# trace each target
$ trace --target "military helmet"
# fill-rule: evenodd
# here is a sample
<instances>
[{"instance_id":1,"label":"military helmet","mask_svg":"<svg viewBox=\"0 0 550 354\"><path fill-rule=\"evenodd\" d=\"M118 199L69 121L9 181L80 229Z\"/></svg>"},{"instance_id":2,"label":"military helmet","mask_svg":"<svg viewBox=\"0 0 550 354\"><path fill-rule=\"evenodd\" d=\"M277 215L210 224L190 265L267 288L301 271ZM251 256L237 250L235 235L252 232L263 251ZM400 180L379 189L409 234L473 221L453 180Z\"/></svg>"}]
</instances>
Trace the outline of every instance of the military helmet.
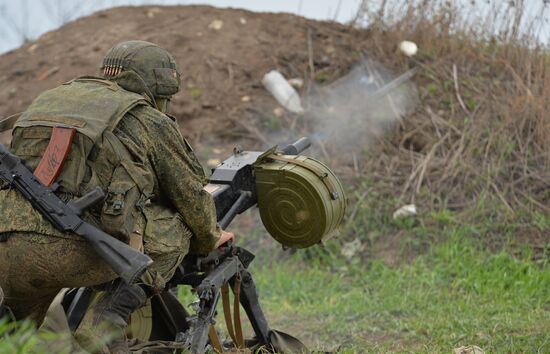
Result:
<instances>
[{"instance_id":1,"label":"military helmet","mask_svg":"<svg viewBox=\"0 0 550 354\"><path fill-rule=\"evenodd\" d=\"M132 40L119 43L110 49L103 60L101 67L104 76L109 79L115 78L123 72L132 71L138 75L154 98L168 99L179 91L180 83L180 77L174 57L166 50L152 43L138 40Z\"/></svg>"}]
</instances>

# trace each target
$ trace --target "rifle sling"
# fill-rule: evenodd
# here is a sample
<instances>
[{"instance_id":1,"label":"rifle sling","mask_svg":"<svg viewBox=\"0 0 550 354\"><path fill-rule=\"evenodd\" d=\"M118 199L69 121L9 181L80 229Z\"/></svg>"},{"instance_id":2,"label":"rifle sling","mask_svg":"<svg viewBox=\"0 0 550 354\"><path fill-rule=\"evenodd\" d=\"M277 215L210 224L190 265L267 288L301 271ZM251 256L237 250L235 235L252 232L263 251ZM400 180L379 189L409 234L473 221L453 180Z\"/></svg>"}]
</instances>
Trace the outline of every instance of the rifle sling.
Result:
<instances>
[{"instance_id":1,"label":"rifle sling","mask_svg":"<svg viewBox=\"0 0 550 354\"><path fill-rule=\"evenodd\" d=\"M236 348L241 349L245 348L245 344L240 314L240 287L241 281L239 277L236 277L233 289L234 296L233 313L233 317L231 314L231 308L229 296L229 286L227 282L222 286L221 291L225 321L228 333L232 340Z\"/></svg>"},{"instance_id":2,"label":"rifle sling","mask_svg":"<svg viewBox=\"0 0 550 354\"><path fill-rule=\"evenodd\" d=\"M226 282L221 289L223 308L224 313L224 317L228 333L234 343L237 343L232 320L230 304L229 293L229 286Z\"/></svg>"},{"instance_id":3,"label":"rifle sling","mask_svg":"<svg viewBox=\"0 0 550 354\"><path fill-rule=\"evenodd\" d=\"M221 343L220 339L213 325L210 325L208 335L211 343L214 348L215 352L220 354L224 353L222 344Z\"/></svg>"},{"instance_id":4,"label":"rifle sling","mask_svg":"<svg viewBox=\"0 0 550 354\"><path fill-rule=\"evenodd\" d=\"M54 127L47 147L40 161L33 174L39 179L41 183L48 187L52 185L59 175L70 152L72 144L76 131L74 128Z\"/></svg>"},{"instance_id":5,"label":"rifle sling","mask_svg":"<svg viewBox=\"0 0 550 354\"><path fill-rule=\"evenodd\" d=\"M242 349L240 348L245 348L244 336L243 335L242 325L240 317L240 290L241 278L237 275L233 289L234 295L234 321L236 340L237 344L237 348Z\"/></svg>"}]
</instances>

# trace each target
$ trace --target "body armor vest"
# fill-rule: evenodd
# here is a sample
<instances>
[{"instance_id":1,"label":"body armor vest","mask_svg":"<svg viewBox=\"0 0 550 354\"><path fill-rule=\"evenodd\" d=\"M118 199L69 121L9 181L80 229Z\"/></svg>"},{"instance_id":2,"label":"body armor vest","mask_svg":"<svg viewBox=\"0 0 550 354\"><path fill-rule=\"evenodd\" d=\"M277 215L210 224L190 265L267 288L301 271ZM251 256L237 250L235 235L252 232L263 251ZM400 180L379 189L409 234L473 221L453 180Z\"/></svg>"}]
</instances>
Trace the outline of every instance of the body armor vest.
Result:
<instances>
[{"instance_id":1,"label":"body armor vest","mask_svg":"<svg viewBox=\"0 0 550 354\"><path fill-rule=\"evenodd\" d=\"M124 90L113 82L91 77L83 77L64 84L40 95L21 116L15 124L11 148L12 152L24 159L28 168L35 169L41 159L48 144L53 127L72 128L76 130L70 153L56 182L59 186L58 193L65 200L79 197L98 185L107 192L107 197L98 215L103 230L126 241L133 230L136 217L140 214L139 207L152 195L153 185L153 177L142 165L135 163L128 151L119 139L113 134L113 130L126 113L136 106L149 104L143 96Z\"/></svg>"}]
</instances>

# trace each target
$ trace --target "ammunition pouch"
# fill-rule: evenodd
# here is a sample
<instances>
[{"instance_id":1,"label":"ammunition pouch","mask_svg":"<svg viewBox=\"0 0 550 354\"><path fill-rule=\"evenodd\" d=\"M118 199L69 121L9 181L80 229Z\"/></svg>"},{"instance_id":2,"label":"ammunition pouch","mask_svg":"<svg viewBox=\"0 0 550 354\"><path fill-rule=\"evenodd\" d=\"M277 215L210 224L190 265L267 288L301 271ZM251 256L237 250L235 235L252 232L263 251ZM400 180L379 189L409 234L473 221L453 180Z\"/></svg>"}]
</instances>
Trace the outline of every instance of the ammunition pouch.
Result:
<instances>
[{"instance_id":1,"label":"ammunition pouch","mask_svg":"<svg viewBox=\"0 0 550 354\"><path fill-rule=\"evenodd\" d=\"M124 166L121 164L115 170L111 182L108 187L107 194L100 217L102 228L108 233L127 243L133 230L139 212L138 208L143 198L139 189Z\"/></svg>"}]
</instances>

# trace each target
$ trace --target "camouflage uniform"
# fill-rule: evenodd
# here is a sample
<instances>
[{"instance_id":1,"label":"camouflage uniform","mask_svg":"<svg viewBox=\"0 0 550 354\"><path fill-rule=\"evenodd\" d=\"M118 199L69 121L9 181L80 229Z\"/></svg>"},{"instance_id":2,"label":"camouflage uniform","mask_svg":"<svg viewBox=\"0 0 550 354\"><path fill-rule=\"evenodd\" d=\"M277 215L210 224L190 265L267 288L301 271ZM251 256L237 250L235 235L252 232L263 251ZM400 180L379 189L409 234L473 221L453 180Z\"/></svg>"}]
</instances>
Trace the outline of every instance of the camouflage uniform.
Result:
<instances>
[{"instance_id":1,"label":"camouflage uniform","mask_svg":"<svg viewBox=\"0 0 550 354\"><path fill-rule=\"evenodd\" d=\"M98 185L109 193L104 204L87 212L83 218L127 242L142 238L144 252L155 261L143 277L143 282L154 289L163 287L164 282L172 276L176 266L188 251L204 254L212 250L220 235L212 197L202 189L206 181L203 170L186 140L180 134L176 122L157 108L164 108L173 91L167 90L162 98L162 80L157 80L157 88L149 86L139 72L128 70L111 75L108 81L101 78L82 78L69 84L67 94L97 90L103 93L111 89L113 97L128 98L129 105L112 127L108 127L93 140L84 134L86 127L79 130L73 142L72 150L59 178L60 187L57 194L66 201L81 195ZM4 289L6 302L17 318L30 317L36 321L41 322L49 304L62 287L88 287L113 280L116 276L83 239L75 235L59 232L46 220L16 191L0 184L0 240L0 286ZM12 151L23 158L31 170L36 167L46 147L54 125L79 127L79 120L62 115L64 106L61 87L41 95L21 118L13 133ZM54 107L49 122L33 117L32 113L38 110L44 117L44 105L40 106L40 98L61 98ZM82 113L87 109L98 113L111 103L107 100L96 100L96 106L87 107L88 102L83 102ZM116 206L120 198L129 205L121 215Z\"/></svg>"}]
</instances>

